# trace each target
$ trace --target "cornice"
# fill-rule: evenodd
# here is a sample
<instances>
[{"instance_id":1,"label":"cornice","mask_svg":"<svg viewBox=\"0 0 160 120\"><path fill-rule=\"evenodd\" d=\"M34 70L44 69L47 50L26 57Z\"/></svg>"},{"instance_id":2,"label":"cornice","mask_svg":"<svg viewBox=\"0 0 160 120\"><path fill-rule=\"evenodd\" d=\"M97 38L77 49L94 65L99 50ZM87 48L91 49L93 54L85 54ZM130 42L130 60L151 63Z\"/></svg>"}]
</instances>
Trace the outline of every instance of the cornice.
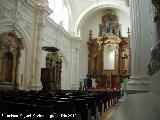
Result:
<instances>
[{"instance_id":1,"label":"cornice","mask_svg":"<svg viewBox=\"0 0 160 120\"><path fill-rule=\"evenodd\" d=\"M36 4L37 3L33 0L27 0L28 5L34 9L37 10L42 10L46 13L45 14L49 16L53 11L47 6L40 5Z\"/></svg>"},{"instance_id":2,"label":"cornice","mask_svg":"<svg viewBox=\"0 0 160 120\"><path fill-rule=\"evenodd\" d=\"M46 24L48 24L48 26L49 26L53 29L55 29L64 35L64 37L65 37L72 41L80 41L80 38L78 37L74 37L68 32L62 27L64 26L61 26L54 22L51 18L47 17L46 20Z\"/></svg>"}]
</instances>

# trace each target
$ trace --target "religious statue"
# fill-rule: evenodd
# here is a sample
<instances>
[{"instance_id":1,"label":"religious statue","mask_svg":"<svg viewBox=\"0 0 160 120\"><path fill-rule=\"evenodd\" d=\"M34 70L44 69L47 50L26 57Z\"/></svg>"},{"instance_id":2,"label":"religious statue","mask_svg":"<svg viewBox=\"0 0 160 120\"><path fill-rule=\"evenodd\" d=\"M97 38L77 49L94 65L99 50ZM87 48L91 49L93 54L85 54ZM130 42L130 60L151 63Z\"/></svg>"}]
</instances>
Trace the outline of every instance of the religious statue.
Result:
<instances>
[{"instance_id":1,"label":"religious statue","mask_svg":"<svg viewBox=\"0 0 160 120\"><path fill-rule=\"evenodd\" d=\"M99 34L100 36L110 34L116 35L118 33L119 29L118 17L114 14L113 15L113 11L111 10L107 10L104 15L103 17L102 15L102 24L99 24Z\"/></svg>"},{"instance_id":2,"label":"religious statue","mask_svg":"<svg viewBox=\"0 0 160 120\"><path fill-rule=\"evenodd\" d=\"M110 17L109 17L107 22L106 20L106 33L110 33L115 34L115 30L114 21L112 17Z\"/></svg>"},{"instance_id":3,"label":"religious statue","mask_svg":"<svg viewBox=\"0 0 160 120\"><path fill-rule=\"evenodd\" d=\"M106 32L106 28L104 24L99 24L99 35L104 35L108 32Z\"/></svg>"},{"instance_id":4,"label":"religious statue","mask_svg":"<svg viewBox=\"0 0 160 120\"><path fill-rule=\"evenodd\" d=\"M102 35L102 26L103 25L99 24L99 35Z\"/></svg>"}]
</instances>

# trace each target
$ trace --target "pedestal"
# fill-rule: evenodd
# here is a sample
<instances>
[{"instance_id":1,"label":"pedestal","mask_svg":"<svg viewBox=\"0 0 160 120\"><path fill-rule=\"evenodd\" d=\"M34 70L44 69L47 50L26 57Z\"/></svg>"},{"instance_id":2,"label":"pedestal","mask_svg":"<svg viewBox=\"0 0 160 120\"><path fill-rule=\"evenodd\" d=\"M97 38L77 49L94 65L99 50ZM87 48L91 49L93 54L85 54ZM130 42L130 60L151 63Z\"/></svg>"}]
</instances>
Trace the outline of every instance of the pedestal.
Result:
<instances>
[{"instance_id":1,"label":"pedestal","mask_svg":"<svg viewBox=\"0 0 160 120\"><path fill-rule=\"evenodd\" d=\"M137 78L139 77L135 78L131 78L128 83L127 87L128 88L124 91L128 94L143 93L146 93L150 91L151 89L151 84L150 79L146 77L147 78L141 78L143 77L139 78L141 77Z\"/></svg>"}]
</instances>

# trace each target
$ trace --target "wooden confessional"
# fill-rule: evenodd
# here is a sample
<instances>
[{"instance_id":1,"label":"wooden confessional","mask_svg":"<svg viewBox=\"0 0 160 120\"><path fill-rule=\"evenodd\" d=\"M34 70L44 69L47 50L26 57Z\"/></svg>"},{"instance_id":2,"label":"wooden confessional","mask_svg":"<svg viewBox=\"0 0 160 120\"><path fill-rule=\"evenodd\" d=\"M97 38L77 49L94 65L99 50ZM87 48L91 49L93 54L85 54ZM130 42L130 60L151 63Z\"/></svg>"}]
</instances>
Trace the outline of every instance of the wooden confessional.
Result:
<instances>
[{"instance_id":1,"label":"wooden confessional","mask_svg":"<svg viewBox=\"0 0 160 120\"><path fill-rule=\"evenodd\" d=\"M89 41L87 42L88 46L88 52L89 50L88 57L88 75L91 77L96 79L97 84L97 88L115 88L120 89L120 80L122 79L130 76L130 58L131 60L130 53L130 38L129 29L128 32L128 37L125 37L121 36L118 20L118 17L115 15L113 10L106 10L103 16L102 17L102 24L99 25L99 34L96 38L92 38L92 31L90 31L89 36Z\"/></svg>"}]
</instances>

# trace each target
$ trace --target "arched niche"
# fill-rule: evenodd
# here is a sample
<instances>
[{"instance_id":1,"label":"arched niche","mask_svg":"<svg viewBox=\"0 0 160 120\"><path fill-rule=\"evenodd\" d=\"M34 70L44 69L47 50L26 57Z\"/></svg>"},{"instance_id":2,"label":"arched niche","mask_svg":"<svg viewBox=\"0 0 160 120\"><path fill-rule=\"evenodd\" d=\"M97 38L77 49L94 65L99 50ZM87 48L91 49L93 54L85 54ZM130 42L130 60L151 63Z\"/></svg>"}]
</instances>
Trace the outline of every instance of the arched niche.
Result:
<instances>
[{"instance_id":1,"label":"arched niche","mask_svg":"<svg viewBox=\"0 0 160 120\"><path fill-rule=\"evenodd\" d=\"M23 48L23 46L21 38L18 38L18 37L15 32L16 31L11 31L0 35L0 83L4 88L7 87L8 87L12 89L17 89L18 87L17 79L19 60L21 55L21 51Z\"/></svg>"},{"instance_id":2,"label":"arched niche","mask_svg":"<svg viewBox=\"0 0 160 120\"><path fill-rule=\"evenodd\" d=\"M115 49L111 47L108 47L104 49L103 54L103 69L106 70L115 70L116 63L115 59L116 61L116 50Z\"/></svg>"},{"instance_id":3,"label":"arched niche","mask_svg":"<svg viewBox=\"0 0 160 120\"><path fill-rule=\"evenodd\" d=\"M123 37L111 34L110 35L108 34L101 36L96 37L98 38L92 38L92 31L90 31L90 35L88 43L87 41L88 47L88 69L88 73L89 77L92 77L96 79L97 84L97 88L99 87L103 88L107 87L111 87L119 89L120 87L120 78L125 78L129 76L130 74L130 56L129 41L129 37Z\"/></svg>"}]
</instances>

